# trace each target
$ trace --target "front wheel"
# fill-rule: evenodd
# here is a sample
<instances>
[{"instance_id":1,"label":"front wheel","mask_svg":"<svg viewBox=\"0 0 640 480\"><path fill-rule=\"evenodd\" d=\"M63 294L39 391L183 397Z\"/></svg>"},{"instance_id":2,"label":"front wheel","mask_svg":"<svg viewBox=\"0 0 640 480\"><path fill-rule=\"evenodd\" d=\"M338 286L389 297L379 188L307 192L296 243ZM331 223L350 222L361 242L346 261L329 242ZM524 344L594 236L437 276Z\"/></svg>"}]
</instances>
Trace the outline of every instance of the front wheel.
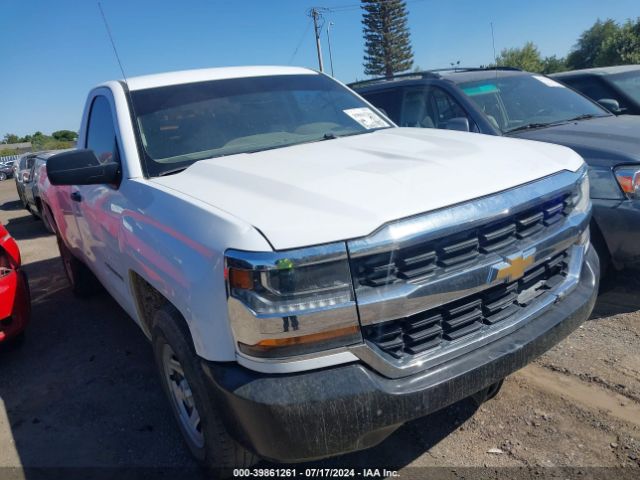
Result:
<instances>
[{"instance_id":1,"label":"front wheel","mask_svg":"<svg viewBox=\"0 0 640 480\"><path fill-rule=\"evenodd\" d=\"M172 306L168 305L157 310L154 316L153 341L154 354L162 385L184 439L192 453L203 466L225 475L233 468L246 468L256 463L257 457L249 452L233 440L225 428L215 401L208 393L207 381L198 357L195 351L188 331L180 314Z\"/></svg>"},{"instance_id":2,"label":"front wheel","mask_svg":"<svg viewBox=\"0 0 640 480\"><path fill-rule=\"evenodd\" d=\"M0 172L0 181L3 181L7 179L7 177L6 173L2 172Z\"/></svg>"}]
</instances>

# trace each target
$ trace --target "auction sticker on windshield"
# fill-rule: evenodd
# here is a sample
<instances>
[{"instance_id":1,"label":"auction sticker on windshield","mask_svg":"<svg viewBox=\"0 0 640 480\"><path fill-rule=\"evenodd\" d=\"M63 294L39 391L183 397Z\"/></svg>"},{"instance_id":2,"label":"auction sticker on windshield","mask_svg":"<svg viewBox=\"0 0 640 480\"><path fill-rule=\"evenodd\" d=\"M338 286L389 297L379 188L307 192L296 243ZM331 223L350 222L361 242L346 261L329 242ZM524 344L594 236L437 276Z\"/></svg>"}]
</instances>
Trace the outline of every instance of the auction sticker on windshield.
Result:
<instances>
[{"instance_id":1,"label":"auction sticker on windshield","mask_svg":"<svg viewBox=\"0 0 640 480\"><path fill-rule=\"evenodd\" d=\"M492 84L485 84L483 85L477 85L469 87L463 88L464 93L469 96L473 96L486 94L491 93L496 93L500 91L496 85Z\"/></svg>"},{"instance_id":2,"label":"auction sticker on windshield","mask_svg":"<svg viewBox=\"0 0 640 480\"><path fill-rule=\"evenodd\" d=\"M539 81L548 86L553 87L566 88L565 86L549 78L543 76L537 75L533 75L533 79L534 78Z\"/></svg>"},{"instance_id":3,"label":"auction sticker on windshield","mask_svg":"<svg viewBox=\"0 0 640 480\"><path fill-rule=\"evenodd\" d=\"M363 128L371 129L389 127L390 125L372 110L366 107L362 107L360 108L355 108L343 110L347 115L360 124Z\"/></svg>"}]
</instances>

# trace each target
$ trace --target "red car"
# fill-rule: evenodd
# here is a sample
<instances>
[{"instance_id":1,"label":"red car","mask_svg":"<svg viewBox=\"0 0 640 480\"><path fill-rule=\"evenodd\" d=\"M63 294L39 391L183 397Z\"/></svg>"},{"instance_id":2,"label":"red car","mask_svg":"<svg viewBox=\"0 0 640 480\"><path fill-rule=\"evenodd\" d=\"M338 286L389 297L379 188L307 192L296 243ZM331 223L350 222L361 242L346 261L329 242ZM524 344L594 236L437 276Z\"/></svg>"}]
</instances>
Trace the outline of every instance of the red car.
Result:
<instances>
[{"instance_id":1,"label":"red car","mask_svg":"<svg viewBox=\"0 0 640 480\"><path fill-rule=\"evenodd\" d=\"M20 252L17 244L4 227L0 224L0 344L4 343L9 340L20 336L24 331L30 315L30 294L26 274L20 269L21 261Z\"/></svg>"}]
</instances>

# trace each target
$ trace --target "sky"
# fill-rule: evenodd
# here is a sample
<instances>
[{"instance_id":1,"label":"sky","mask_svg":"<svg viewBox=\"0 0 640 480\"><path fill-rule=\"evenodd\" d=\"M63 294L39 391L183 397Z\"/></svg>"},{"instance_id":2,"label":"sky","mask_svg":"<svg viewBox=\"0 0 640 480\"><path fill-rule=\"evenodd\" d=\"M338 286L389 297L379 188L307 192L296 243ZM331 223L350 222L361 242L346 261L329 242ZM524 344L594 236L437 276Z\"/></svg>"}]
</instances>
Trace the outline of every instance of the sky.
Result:
<instances>
[{"instance_id":1,"label":"sky","mask_svg":"<svg viewBox=\"0 0 640 480\"><path fill-rule=\"evenodd\" d=\"M315 41L307 12L311 6L325 7L322 43L326 71L330 73L326 27L332 21L330 37L335 77L344 82L366 78L363 72L363 47L361 13L357 0L101 0L127 77L167 71L233 65L297 65L317 68ZM122 78L96 0L0 0L0 138L6 133L25 135L39 130L47 134L60 129L78 130L86 94L92 86L107 80ZM617 21L640 17L640 0L541 0L531 1L495 0L407 0L415 65L425 69L446 67L459 60L464 67L490 63L493 58L491 27L493 22L496 51L533 41L544 55L567 55L581 33L599 19L611 18Z\"/></svg>"}]
</instances>

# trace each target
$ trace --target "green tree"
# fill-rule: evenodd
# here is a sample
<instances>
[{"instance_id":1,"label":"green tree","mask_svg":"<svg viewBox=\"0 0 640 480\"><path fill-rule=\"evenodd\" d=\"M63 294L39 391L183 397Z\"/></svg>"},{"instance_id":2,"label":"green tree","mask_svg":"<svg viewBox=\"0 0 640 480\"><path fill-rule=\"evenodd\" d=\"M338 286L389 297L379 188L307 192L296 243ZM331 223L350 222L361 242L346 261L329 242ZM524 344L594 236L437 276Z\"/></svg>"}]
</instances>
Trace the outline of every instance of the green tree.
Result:
<instances>
[{"instance_id":1,"label":"green tree","mask_svg":"<svg viewBox=\"0 0 640 480\"><path fill-rule=\"evenodd\" d=\"M614 20L610 19L603 21L598 19L593 26L582 33L573 49L569 54L567 58L567 64L570 69L580 69L617 64L616 60L612 54L613 50L605 48L605 45L610 44L620 29L618 25Z\"/></svg>"},{"instance_id":2,"label":"green tree","mask_svg":"<svg viewBox=\"0 0 640 480\"><path fill-rule=\"evenodd\" d=\"M390 78L395 73L411 69L413 62L413 54L411 46L408 24L406 4L404 0L361 0L361 6L363 10L363 31L365 43L364 68L366 75L383 75Z\"/></svg>"},{"instance_id":3,"label":"green tree","mask_svg":"<svg viewBox=\"0 0 640 480\"><path fill-rule=\"evenodd\" d=\"M19 142L19 137L14 134L9 133L5 134L1 143L6 144L20 143Z\"/></svg>"},{"instance_id":4,"label":"green tree","mask_svg":"<svg viewBox=\"0 0 640 480\"><path fill-rule=\"evenodd\" d=\"M31 137L31 142L33 150L44 150L45 148L44 146L47 141L51 139L52 138L45 135L41 132L40 131L36 131Z\"/></svg>"},{"instance_id":5,"label":"green tree","mask_svg":"<svg viewBox=\"0 0 640 480\"><path fill-rule=\"evenodd\" d=\"M496 60L498 66L502 66L513 67L532 72L542 72L543 68L543 61L539 51L535 44L529 41L521 48L513 48L503 49Z\"/></svg>"},{"instance_id":6,"label":"green tree","mask_svg":"<svg viewBox=\"0 0 640 480\"><path fill-rule=\"evenodd\" d=\"M60 130L52 133L51 135L55 140L62 141L73 141L77 139L77 133L73 131L67 130Z\"/></svg>"},{"instance_id":7,"label":"green tree","mask_svg":"<svg viewBox=\"0 0 640 480\"><path fill-rule=\"evenodd\" d=\"M614 34L604 40L601 49L601 53L597 61L600 66L605 66L619 64L635 64L640 63L640 17L635 21L627 20Z\"/></svg>"},{"instance_id":8,"label":"green tree","mask_svg":"<svg viewBox=\"0 0 640 480\"><path fill-rule=\"evenodd\" d=\"M554 56L545 57L542 62L543 66L542 73L546 74L550 74L567 70L566 59L561 57L559 59L556 55L552 55Z\"/></svg>"}]
</instances>

